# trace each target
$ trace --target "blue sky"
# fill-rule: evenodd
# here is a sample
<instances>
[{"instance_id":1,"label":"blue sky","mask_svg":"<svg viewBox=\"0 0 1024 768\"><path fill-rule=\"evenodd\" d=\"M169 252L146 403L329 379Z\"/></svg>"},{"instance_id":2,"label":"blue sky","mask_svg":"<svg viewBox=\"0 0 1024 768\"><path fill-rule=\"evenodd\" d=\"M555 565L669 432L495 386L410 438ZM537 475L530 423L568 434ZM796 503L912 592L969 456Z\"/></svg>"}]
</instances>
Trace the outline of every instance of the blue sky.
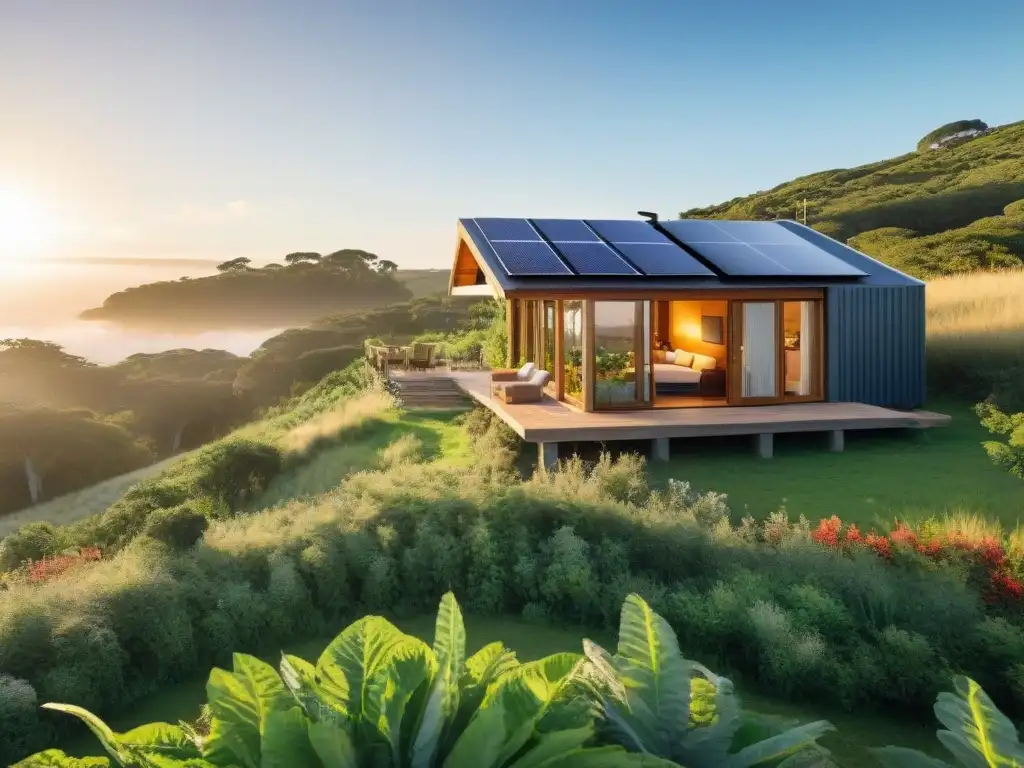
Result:
<instances>
[{"instance_id":1,"label":"blue sky","mask_svg":"<svg viewBox=\"0 0 1024 768\"><path fill-rule=\"evenodd\" d=\"M407 267L449 267L459 215L631 217L641 208L673 216L686 207L720 202L820 170L857 165L910 151L919 137L948 120L979 117L994 125L1022 119L1024 2L907 2L609 2L574 0L366 2L211 0L0 0L0 184L43 207L54 231L41 255L279 259L289 251L362 247Z\"/></svg>"}]
</instances>

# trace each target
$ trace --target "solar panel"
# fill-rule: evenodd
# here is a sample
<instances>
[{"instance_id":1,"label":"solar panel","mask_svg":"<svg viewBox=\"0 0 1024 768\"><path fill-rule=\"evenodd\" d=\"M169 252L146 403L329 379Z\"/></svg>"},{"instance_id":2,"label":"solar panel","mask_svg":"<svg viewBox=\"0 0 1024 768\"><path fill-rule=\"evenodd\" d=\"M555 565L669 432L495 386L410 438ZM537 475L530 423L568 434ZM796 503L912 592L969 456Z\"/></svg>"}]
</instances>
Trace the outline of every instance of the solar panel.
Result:
<instances>
[{"instance_id":1,"label":"solar panel","mask_svg":"<svg viewBox=\"0 0 1024 768\"><path fill-rule=\"evenodd\" d=\"M731 276L756 277L843 277L864 276L865 273L808 242L780 225L770 222L680 220L663 223L666 229L725 274Z\"/></svg>"},{"instance_id":2,"label":"solar panel","mask_svg":"<svg viewBox=\"0 0 1024 768\"><path fill-rule=\"evenodd\" d=\"M533 219L533 223L538 230L551 241L562 242L599 242L599 238L594 233L583 221L568 219Z\"/></svg>"},{"instance_id":3,"label":"solar panel","mask_svg":"<svg viewBox=\"0 0 1024 768\"><path fill-rule=\"evenodd\" d=\"M512 240L520 240L541 241L540 237L528 220L524 219L500 218L480 218L475 221L489 241Z\"/></svg>"},{"instance_id":4,"label":"solar panel","mask_svg":"<svg viewBox=\"0 0 1024 768\"><path fill-rule=\"evenodd\" d=\"M714 273L676 245L667 240L663 243L616 243L615 247L646 275L651 276L714 276Z\"/></svg>"},{"instance_id":5,"label":"solar panel","mask_svg":"<svg viewBox=\"0 0 1024 768\"><path fill-rule=\"evenodd\" d=\"M866 273L842 260L827 253L801 239L801 243L795 245L783 244L758 244L751 246L794 274L808 276L826 277L865 276Z\"/></svg>"},{"instance_id":6,"label":"solar panel","mask_svg":"<svg viewBox=\"0 0 1024 768\"><path fill-rule=\"evenodd\" d=\"M603 242L555 242L554 246L568 263L581 275L588 276L615 275L620 276L635 276L640 274Z\"/></svg>"},{"instance_id":7,"label":"solar panel","mask_svg":"<svg viewBox=\"0 0 1024 768\"><path fill-rule=\"evenodd\" d=\"M756 246L762 244L783 244L806 245L807 241L776 223L760 221L739 221L723 220L714 222L714 226L738 240Z\"/></svg>"},{"instance_id":8,"label":"solar panel","mask_svg":"<svg viewBox=\"0 0 1024 768\"><path fill-rule=\"evenodd\" d=\"M573 274L558 257L549 245L542 241L491 240L491 245L509 276L557 276Z\"/></svg>"},{"instance_id":9,"label":"solar panel","mask_svg":"<svg viewBox=\"0 0 1024 768\"><path fill-rule=\"evenodd\" d=\"M733 241L729 243L706 242L689 244L696 251L726 274L733 276L776 276L788 274L780 265L761 254L749 245Z\"/></svg>"},{"instance_id":10,"label":"solar panel","mask_svg":"<svg viewBox=\"0 0 1024 768\"><path fill-rule=\"evenodd\" d=\"M674 236L687 244L700 242L706 243L739 242L738 238L732 236L716 225L719 223L703 220L673 220L660 223L662 226Z\"/></svg>"},{"instance_id":11,"label":"solar panel","mask_svg":"<svg viewBox=\"0 0 1024 768\"><path fill-rule=\"evenodd\" d=\"M670 243L671 241L663 234L646 222L633 220L587 220L587 224L602 237L614 244L621 243Z\"/></svg>"}]
</instances>

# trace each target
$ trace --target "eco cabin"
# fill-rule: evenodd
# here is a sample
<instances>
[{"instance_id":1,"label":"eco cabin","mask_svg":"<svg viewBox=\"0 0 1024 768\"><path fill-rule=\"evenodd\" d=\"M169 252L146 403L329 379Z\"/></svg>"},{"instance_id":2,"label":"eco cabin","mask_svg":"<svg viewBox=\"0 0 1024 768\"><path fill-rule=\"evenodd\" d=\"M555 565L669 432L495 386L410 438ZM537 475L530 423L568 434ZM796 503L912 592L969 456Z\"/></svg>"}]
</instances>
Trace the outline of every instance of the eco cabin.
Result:
<instances>
[{"instance_id":1,"label":"eco cabin","mask_svg":"<svg viewBox=\"0 0 1024 768\"><path fill-rule=\"evenodd\" d=\"M613 220L461 218L449 294L492 296L507 303L509 367L529 361L550 374L545 396L585 413L622 410L715 408L813 403L857 403L907 411L924 403L925 284L794 221L656 220Z\"/></svg>"}]
</instances>

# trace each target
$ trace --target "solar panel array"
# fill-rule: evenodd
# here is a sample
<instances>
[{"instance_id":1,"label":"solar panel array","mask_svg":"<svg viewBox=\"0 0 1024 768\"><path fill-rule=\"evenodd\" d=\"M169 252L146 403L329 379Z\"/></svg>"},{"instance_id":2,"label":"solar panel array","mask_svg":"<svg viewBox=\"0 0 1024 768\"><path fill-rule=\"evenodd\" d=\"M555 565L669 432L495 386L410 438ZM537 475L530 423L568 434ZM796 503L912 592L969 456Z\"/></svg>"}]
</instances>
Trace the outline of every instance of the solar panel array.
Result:
<instances>
[{"instance_id":1,"label":"solar panel array","mask_svg":"<svg viewBox=\"0 0 1024 768\"><path fill-rule=\"evenodd\" d=\"M714 273L644 221L482 218L474 220L509 276L612 276L621 277L644 276L690 276L713 277Z\"/></svg>"},{"instance_id":2,"label":"solar panel array","mask_svg":"<svg viewBox=\"0 0 1024 768\"><path fill-rule=\"evenodd\" d=\"M598 220L482 218L474 220L509 276L517 277L604 276L714 277L718 274L733 277L854 277L866 274L774 222L707 220L676 220L660 222L660 226L700 257L704 263L647 222L636 220Z\"/></svg>"},{"instance_id":3,"label":"solar panel array","mask_svg":"<svg viewBox=\"0 0 1024 768\"><path fill-rule=\"evenodd\" d=\"M726 275L737 277L850 277L865 276L864 272L815 246L782 226L771 222L689 220L664 221L661 225L676 238L687 245Z\"/></svg>"}]
</instances>

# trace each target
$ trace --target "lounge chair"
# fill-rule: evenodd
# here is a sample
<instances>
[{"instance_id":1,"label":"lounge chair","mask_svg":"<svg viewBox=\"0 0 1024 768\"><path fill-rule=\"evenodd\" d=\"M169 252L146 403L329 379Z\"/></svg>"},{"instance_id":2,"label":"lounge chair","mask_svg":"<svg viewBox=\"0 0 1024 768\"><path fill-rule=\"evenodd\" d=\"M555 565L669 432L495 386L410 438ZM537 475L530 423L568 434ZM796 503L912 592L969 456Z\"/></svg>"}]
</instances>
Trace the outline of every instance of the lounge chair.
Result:
<instances>
[{"instance_id":1,"label":"lounge chair","mask_svg":"<svg viewBox=\"0 0 1024 768\"><path fill-rule=\"evenodd\" d=\"M528 382L536 370L536 366L533 362L528 362L519 369L496 369L491 372L491 379L492 383L507 382Z\"/></svg>"},{"instance_id":2,"label":"lounge chair","mask_svg":"<svg viewBox=\"0 0 1024 768\"><path fill-rule=\"evenodd\" d=\"M543 370L535 370L528 381L499 382L494 385L494 394L496 398L508 404L538 402L543 399L544 389L550 378L550 374Z\"/></svg>"},{"instance_id":3,"label":"lounge chair","mask_svg":"<svg viewBox=\"0 0 1024 768\"><path fill-rule=\"evenodd\" d=\"M409 350L406 360L406 368L416 368L420 370L425 370L433 366L434 360L435 344L421 343L414 343Z\"/></svg>"}]
</instances>

